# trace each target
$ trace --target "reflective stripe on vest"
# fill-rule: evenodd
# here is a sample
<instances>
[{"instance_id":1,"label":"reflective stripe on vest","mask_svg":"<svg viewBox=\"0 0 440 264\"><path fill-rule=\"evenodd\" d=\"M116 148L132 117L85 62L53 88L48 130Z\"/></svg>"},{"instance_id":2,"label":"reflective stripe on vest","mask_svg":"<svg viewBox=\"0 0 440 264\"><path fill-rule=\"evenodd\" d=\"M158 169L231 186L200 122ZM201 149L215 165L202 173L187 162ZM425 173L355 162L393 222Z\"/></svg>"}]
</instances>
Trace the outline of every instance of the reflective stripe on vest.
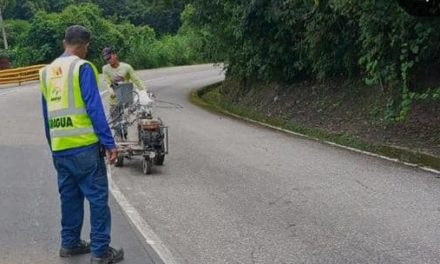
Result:
<instances>
[{"instance_id":1,"label":"reflective stripe on vest","mask_svg":"<svg viewBox=\"0 0 440 264\"><path fill-rule=\"evenodd\" d=\"M42 87L44 90L44 96L46 99L47 89L47 67L44 67L42 73L41 72L42 84L43 84Z\"/></svg>"},{"instance_id":2,"label":"reflective stripe on vest","mask_svg":"<svg viewBox=\"0 0 440 264\"><path fill-rule=\"evenodd\" d=\"M79 129L63 130L59 130L51 131L51 137L53 138L64 137L81 135L94 133L94 129L92 128L77 128Z\"/></svg>"}]
</instances>

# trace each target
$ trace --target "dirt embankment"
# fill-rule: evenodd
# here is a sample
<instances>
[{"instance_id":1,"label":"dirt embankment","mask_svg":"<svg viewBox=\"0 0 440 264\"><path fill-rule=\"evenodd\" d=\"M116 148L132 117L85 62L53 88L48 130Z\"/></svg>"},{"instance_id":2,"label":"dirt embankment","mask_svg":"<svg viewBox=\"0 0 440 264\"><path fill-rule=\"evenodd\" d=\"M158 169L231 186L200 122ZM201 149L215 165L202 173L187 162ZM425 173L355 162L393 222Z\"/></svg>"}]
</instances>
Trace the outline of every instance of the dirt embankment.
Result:
<instances>
[{"instance_id":1,"label":"dirt embankment","mask_svg":"<svg viewBox=\"0 0 440 264\"><path fill-rule=\"evenodd\" d=\"M264 115L270 118L280 119L304 127L323 130L334 134L345 135L373 144L391 146L429 154L440 157L440 102L432 102L414 103L406 122L395 122L385 118L391 110L387 105L389 96L379 88L369 87L357 84L345 85L334 83L320 84L305 82L293 85L287 87L275 84L253 85L246 92L239 88L239 83L229 79L221 86L219 91L225 101L234 106Z\"/></svg>"}]
</instances>

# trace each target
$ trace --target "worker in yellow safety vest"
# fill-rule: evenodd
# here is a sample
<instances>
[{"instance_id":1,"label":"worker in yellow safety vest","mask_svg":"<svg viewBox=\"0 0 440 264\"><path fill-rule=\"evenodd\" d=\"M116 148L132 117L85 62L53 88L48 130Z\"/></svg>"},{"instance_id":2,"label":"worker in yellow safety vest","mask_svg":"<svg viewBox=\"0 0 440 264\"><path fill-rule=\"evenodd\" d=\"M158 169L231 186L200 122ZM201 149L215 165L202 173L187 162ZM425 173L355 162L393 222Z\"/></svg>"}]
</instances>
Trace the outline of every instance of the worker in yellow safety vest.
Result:
<instances>
[{"instance_id":1,"label":"worker in yellow safety vest","mask_svg":"<svg viewBox=\"0 0 440 264\"><path fill-rule=\"evenodd\" d=\"M65 32L64 45L65 53L40 71L40 84L42 95L42 106L47 138L52 151L53 162L58 175L58 184L61 202L61 248L59 253L62 258L92 252L91 263L116 263L123 259L124 253L122 249L115 249L109 246L111 230L111 217L108 202L108 183L103 149L110 164L114 163L117 158L116 146L106 119L97 84L98 75L95 66L86 60L91 34L86 28L77 25L67 28ZM90 202L91 238L90 243L80 239L84 212L83 202L85 197Z\"/></svg>"}]
</instances>

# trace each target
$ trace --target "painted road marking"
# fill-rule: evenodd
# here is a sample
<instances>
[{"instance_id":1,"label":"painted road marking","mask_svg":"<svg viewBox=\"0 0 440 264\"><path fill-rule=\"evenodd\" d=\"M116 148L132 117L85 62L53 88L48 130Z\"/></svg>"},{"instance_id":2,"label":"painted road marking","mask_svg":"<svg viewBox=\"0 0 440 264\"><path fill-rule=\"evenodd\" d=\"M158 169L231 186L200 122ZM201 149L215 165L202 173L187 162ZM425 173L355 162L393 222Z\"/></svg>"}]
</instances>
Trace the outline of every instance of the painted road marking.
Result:
<instances>
[{"instance_id":1,"label":"painted road marking","mask_svg":"<svg viewBox=\"0 0 440 264\"><path fill-rule=\"evenodd\" d=\"M311 140L321 142L325 144L344 149L351 151L378 158L405 165L408 166L421 169L421 170L429 172L440 175L440 171L432 168L423 166L416 164L402 161L398 159L389 157L374 153L357 149L350 147L341 145L333 142L327 141L323 141L319 139L299 133L264 123L237 115L225 110L221 110L227 114L234 117L238 119L244 120L248 122L256 124L289 134L297 136Z\"/></svg>"},{"instance_id":2,"label":"painted road marking","mask_svg":"<svg viewBox=\"0 0 440 264\"><path fill-rule=\"evenodd\" d=\"M17 86L9 88L0 88L0 96L2 96L14 93L25 90L29 89L33 89L38 88L39 90L39 86L31 83L32 84L21 86Z\"/></svg>"},{"instance_id":3,"label":"painted road marking","mask_svg":"<svg viewBox=\"0 0 440 264\"><path fill-rule=\"evenodd\" d=\"M164 264L177 264L172 254L161 240L155 233L148 223L142 218L140 214L134 206L132 206L125 196L122 193L118 187L112 179L111 168L109 164L107 172L111 193L116 200L131 222L136 228L143 237L148 245L153 249Z\"/></svg>"},{"instance_id":4,"label":"painted road marking","mask_svg":"<svg viewBox=\"0 0 440 264\"><path fill-rule=\"evenodd\" d=\"M108 165L107 174L109 182L110 190L113 196L132 224L138 231L142 236L147 244L153 249L164 264L177 264L172 254L159 237L153 230L150 226L142 217L135 207L131 204L121 191L112 178L111 167L112 166ZM107 94L110 90L106 90L99 93L102 97ZM159 78L151 80L163 79L163 77Z\"/></svg>"},{"instance_id":5,"label":"painted road marking","mask_svg":"<svg viewBox=\"0 0 440 264\"><path fill-rule=\"evenodd\" d=\"M0 97L1 96L13 93L17 92L17 90L13 89L15 90L10 90L0 93Z\"/></svg>"},{"instance_id":6,"label":"painted road marking","mask_svg":"<svg viewBox=\"0 0 440 264\"><path fill-rule=\"evenodd\" d=\"M151 246L165 264L174 264L176 263L172 254L165 245L141 216L134 206L131 205L127 199L122 193L112 179L110 166L108 166L108 177L112 194L120 206L133 224L144 238L147 244ZM440 174L440 171L430 168L418 166L419 165L401 161L397 159L391 158L377 154L341 145L327 141L321 141L312 137L311 137L284 129L246 118L231 113L227 113L237 118L241 119L280 131L316 141L319 141L329 145L375 157L413 167L417 167L425 171L437 174ZM167 77L161 77L161 78L146 80L144 81L150 81L164 79ZM101 92L101 97L109 91L107 90Z\"/></svg>"}]
</instances>

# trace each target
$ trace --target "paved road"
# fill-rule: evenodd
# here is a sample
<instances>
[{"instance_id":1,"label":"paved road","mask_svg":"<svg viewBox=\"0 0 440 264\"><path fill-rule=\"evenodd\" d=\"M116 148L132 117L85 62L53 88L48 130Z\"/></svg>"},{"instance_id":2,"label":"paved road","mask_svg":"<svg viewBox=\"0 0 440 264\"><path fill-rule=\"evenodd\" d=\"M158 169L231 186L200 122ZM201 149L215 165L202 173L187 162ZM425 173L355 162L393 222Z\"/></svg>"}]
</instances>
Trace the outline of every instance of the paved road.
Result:
<instances>
[{"instance_id":1,"label":"paved road","mask_svg":"<svg viewBox=\"0 0 440 264\"><path fill-rule=\"evenodd\" d=\"M177 263L203 264L228 263L280 263L440 263L440 257L440 182L436 175L383 160L324 145L203 111L187 102L187 94L194 89L223 79L220 69L206 65L201 66L139 72L159 98L172 104L161 103L156 111L170 127L170 153L163 167L154 167L152 176L141 175L141 164L139 160L128 161L126 167L112 170L113 180L127 200L170 250ZM0 159L0 210L0 263L57 263L56 252L58 240L58 200L52 168L40 125L38 90L29 87L0 97ZM138 259L149 257L125 218L121 214L115 225L115 242L131 249L129 254L133 259L125 263L146 263ZM24 247L30 253L24 257L20 254ZM113 210L120 213L115 205Z\"/></svg>"},{"instance_id":2,"label":"paved road","mask_svg":"<svg viewBox=\"0 0 440 264\"><path fill-rule=\"evenodd\" d=\"M78 264L89 263L89 256L67 259L62 259L57 256L59 247L59 228L60 216L59 201L56 183L56 175L51 162L50 154L45 138L42 124L39 88L35 84L16 88L0 89L0 264ZM127 255L125 263L136 264L153 264L155 256L148 253L149 247L145 247L142 241L121 211L118 205L111 199L114 244L123 246ZM88 214L85 219L84 238L88 239Z\"/></svg>"},{"instance_id":3,"label":"paved road","mask_svg":"<svg viewBox=\"0 0 440 264\"><path fill-rule=\"evenodd\" d=\"M193 88L205 85L220 79L218 69L207 69L188 74L177 75L164 79L153 80L149 83L160 99L182 105L182 109L159 108L157 112L170 127L170 153L163 167L155 167L151 176L143 176L140 172L140 161L134 161L125 168L113 170L113 178L127 198L168 246L179 263L259 263L263 264L300 263L412 263L440 263L440 181L436 175L390 162L291 136L204 111L188 102L187 95ZM142 73L144 80L149 78L148 73Z\"/></svg>"}]
</instances>

